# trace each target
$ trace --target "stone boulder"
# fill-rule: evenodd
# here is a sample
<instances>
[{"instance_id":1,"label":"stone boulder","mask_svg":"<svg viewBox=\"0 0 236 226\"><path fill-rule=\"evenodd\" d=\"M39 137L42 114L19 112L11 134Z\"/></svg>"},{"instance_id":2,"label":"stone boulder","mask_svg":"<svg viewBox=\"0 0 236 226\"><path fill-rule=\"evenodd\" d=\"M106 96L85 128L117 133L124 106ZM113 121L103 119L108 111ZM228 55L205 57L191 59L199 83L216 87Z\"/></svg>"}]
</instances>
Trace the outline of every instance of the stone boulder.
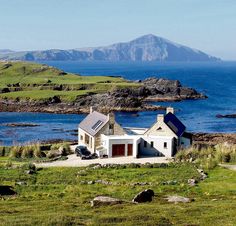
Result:
<instances>
[{"instance_id":1,"label":"stone boulder","mask_svg":"<svg viewBox=\"0 0 236 226\"><path fill-rule=\"evenodd\" d=\"M16 193L13 189L13 187L11 186L6 186L0 185L0 196L11 195L15 195Z\"/></svg>"},{"instance_id":2,"label":"stone boulder","mask_svg":"<svg viewBox=\"0 0 236 226\"><path fill-rule=\"evenodd\" d=\"M194 200L192 200L192 199L180 196L175 195L173 196L169 196L166 198L168 202L177 203L188 203Z\"/></svg>"},{"instance_id":3,"label":"stone boulder","mask_svg":"<svg viewBox=\"0 0 236 226\"><path fill-rule=\"evenodd\" d=\"M195 186L197 183L198 182L194 179L188 179L188 184L191 186Z\"/></svg>"},{"instance_id":4,"label":"stone boulder","mask_svg":"<svg viewBox=\"0 0 236 226\"><path fill-rule=\"evenodd\" d=\"M66 149L62 146L61 146L56 150L52 150L48 152L47 157L50 158L55 158L68 155L69 154Z\"/></svg>"},{"instance_id":5,"label":"stone boulder","mask_svg":"<svg viewBox=\"0 0 236 226\"><path fill-rule=\"evenodd\" d=\"M0 88L0 93L6 93L10 92L10 89L6 87L1 89Z\"/></svg>"},{"instance_id":6,"label":"stone boulder","mask_svg":"<svg viewBox=\"0 0 236 226\"><path fill-rule=\"evenodd\" d=\"M151 202L154 195L154 191L150 189L147 189L139 193L133 198L132 202L139 203L147 202Z\"/></svg>"},{"instance_id":7,"label":"stone boulder","mask_svg":"<svg viewBox=\"0 0 236 226\"><path fill-rule=\"evenodd\" d=\"M111 205L115 205L124 203L125 202L119 199L114 198L106 196L98 196L94 198L91 202L91 207L107 206Z\"/></svg>"},{"instance_id":8,"label":"stone boulder","mask_svg":"<svg viewBox=\"0 0 236 226\"><path fill-rule=\"evenodd\" d=\"M204 180L208 177L206 173L201 169L197 169L197 170L200 175L200 180Z\"/></svg>"},{"instance_id":9,"label":"stone boulder","mask_svg":"<svg viewBox=\"0 0 236 226\"><path fill-rule=\"evenodd\" d=\"M23 186L28 184L24 181L19 181L15 182L15 185Z\"/></svg>"},{"instance_id":10,"label":"stone boulder","mask_svg":"<svg viewBox=\"0 0 236 226\"><path fill-rule=\"evenodd\" d=\"M31 175L35 174L36 172L36 170L28 169L30 170L26 170L25 173Z\"/></svg>"},{"instance_id":11,"label":"stone boulder","mask_svg":"<svg viewBox=\"0 0 236 226\"><path fill-rule=\"evenodd\" d=\"M47 157L51 159L54 158L62 156L62 154L60 150L52 150L47 153Z\"/></svg>"}]
</instances>

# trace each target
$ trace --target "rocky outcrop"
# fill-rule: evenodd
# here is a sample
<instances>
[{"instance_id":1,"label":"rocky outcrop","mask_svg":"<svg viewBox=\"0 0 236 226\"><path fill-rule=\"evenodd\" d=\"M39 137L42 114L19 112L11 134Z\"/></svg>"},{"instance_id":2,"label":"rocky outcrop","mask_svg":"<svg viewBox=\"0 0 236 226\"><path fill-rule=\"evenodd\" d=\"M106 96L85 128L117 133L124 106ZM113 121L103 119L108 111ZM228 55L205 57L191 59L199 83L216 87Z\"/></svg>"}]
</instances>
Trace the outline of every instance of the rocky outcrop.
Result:
<instances>
[{"instance_id":1,"label":"rocky outcrop","mask_svg":"<svg viewBox=\"0 0 236 226\"><path fill-rule=\"evenodd\" d=\"M34 127L41 126L39 124L27 123L6 123L8 124L3 124L4 126L13 127Z\"/></svg>"},{"instance_id":2,"label":"rocky outcrop","mask_svg":"<svg viewBox=\"0 0 236 226\"><path fill-rule=\"evenodd\" d=\"M180 81L176 80L171 80L165 79L152 77L147 79L143 81L144 86L141 88L145 90L143 94L144 95L146 96L146 100L151 101L177 101L189 99L202 99L207 98L206 96L200 93L199 93L194 89L186 87L182 87Z\"/></svg>"},{"instance_id":3,"label":"rocky outcrop","mask_svg":"<svg viewBox=\"0 0 236 226\"><path fill-rule=\"evenodd\" d=\"M232 134L216 133L194 133L193 136L193 144L198 145L215 145L223 143L234 144L236 144L236 134Z\"/></svg>"},{"instance_id":4,"label":"rocky outcrop","mask_svg":"<svg viewBox=\"0 0 236 226\"><path fill-rule=\"evenodd\" d=\"M68 156L66 155L70 154L70 150L65 150L67 149L62 146L59 147L59 148L55 150L51 150L47 153L47 157L50 159L57 158L57 157Z\"/></svg>"},{"instance_id":5,"label":"rocky outcrop","mask_svg":"<svg viewBox=\"0 0 236 226\"><path fill-rule=\"evenodd\" d=\"M197 170L200 175L200 180L204 180L208 177L206 173L201 169L197 169Z\"/></svg>"},{"instance_id":6,"label":"rocky outcrop","mask_svg":"<svg viewBox=\"0 0 236 226\"><path fill-rule=\"evenodd\" d=\"M78 96L75 101L69 102L62 102L60 96L54 96L44 100L37 101L29 100L31 101L16 98L15 100L7 99L0 99L0 111L12 111L19 112L17 111L36 112L61 113L85 113L89 112L89 107L92 106L100 112L119 111L134 111L157 110L163 110L165 108L148 104L149 101L177 101L189 99L195 99L206 98L206 96L191 88L186 87L182 87L181 83L177 80L158 79L159 78L154 78L149 78L142 81L134 82L130 82L130 87L120 88L116 88L113 90L102 93L89 93L85 95ZM53 87L60 91L64 90L63 86Z\"/></svg>"},{"instance_id":7,"label":"rocky outcrop","mask_svg":"<svg viewBox=\"0 0 236 226\"><path fill-rule=\"evenodd\" d=\"M125 202L119 199L114 198L106 196L98 196L94 198L91 202L91 207L97 207L104 206L115 205L124 203Z\"/></svg>"},{"instance_id":8,"label":"rocky outcrop","mask_svg":"<svg viewBox=\"0 0 236 226\"><path fill-rule=\"evenodd\" d=\"M0 185L0 196L11 195L15 195L16 193L13 188L12 186L2 185Z\"/></svg>"},{"instance_id":9,"label":"rocky outcrop","mask_svg":"<svg viewBox=\"0 0 236 226\"><path fill-rule=\"evenodd\" d=\"M227 114L225 115L219 114L215 116L218 118L236 118L236 114Z\"/></svg>"},{"instance_id":10,"label":"rocky outcrop","mask_svg":"<svg viewBox=\"0 0 236 226\"><path fill-rule=\"evenodd\" d=\"M151 202L153 197L154 197L154 191L150 189L147 189L139 193L133 198L132 202L139 203L147 202Z\"/></svg>"},{"instance_id":11,"label":"rocky outcrop","mask_svg":"<svg viewBox=\"0 0 236 226\"><path fill-rule=\"evenodd\" d=\"M189 186L193 187L194 186L197 184L197 181L193 178L189 179L188 178L188 182Z\"/></svg>"},{"instance_id":12,"label":"rocky outcrop","mask_svg":"<svg viewBox=\"0 0 236 226\"><path fill-rule=\"evenodd\" d=\"M176 203L188 203L194 200L192 200L192 199L180 196L175 195L173 196L169 196L165 199L169 202Z\"/></svg>"}]
</instances>

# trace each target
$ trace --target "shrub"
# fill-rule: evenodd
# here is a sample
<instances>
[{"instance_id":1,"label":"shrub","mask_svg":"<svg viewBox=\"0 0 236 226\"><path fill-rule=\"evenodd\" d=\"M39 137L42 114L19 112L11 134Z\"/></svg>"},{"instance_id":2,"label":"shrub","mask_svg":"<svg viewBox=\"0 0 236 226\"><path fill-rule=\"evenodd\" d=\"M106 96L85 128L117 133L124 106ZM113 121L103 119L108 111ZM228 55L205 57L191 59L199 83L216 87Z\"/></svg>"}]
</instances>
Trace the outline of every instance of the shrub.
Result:
<instances>
[{"instance_id":1,"label":"shrub","mask_svg":"<svg viewBox=\"0 0 236 226\"><path fill-rule=\"evenodd\" d=\"M21 158L25 158L23 159L28 158L32 158L33 156L33 151L32 146L26 146L22 147L22 149Z\"/></svg>"},{"instance_id":2,"label":"shrub","mask_svg":"<svg viewBox=\"0 0 236 226\"><path fill-rule=\"evenodd\" d=\"M129 163L131 164L126 164L126 167L129 168L140 168L140 164L136 163Z\"/></svg>"},{"instance_id":3,"label":"shrub","mask_svg":"<svg viewBox=\"0 0 236 226\"><path fill-rule=\"evenodd\" d=\"M230 155L230 162L234 162L235 164L236 160L236 150L235 150L231 152Z\"/></svg>"},{"instance_id":4,"label":"shrub","mask_svg":"<svg viewBox=\"0 0 236 226\"><path fill-rule=\"evenodd\" d=\"M5 156L5 151L6 153L5 148L6 147L2 146L0 148L0 156L3 156L1 157Z\"/></svg>"},{"instance_id":5,"label":"shrub","mask_svg":"<svg viewBox=\"0 0 236 226\"><path fill-rule=\"evenodd\" d=\"M58 150L61 145L60 143L58 144L59 143L55 144L52 144L50 148L50 150Z\"/></svg>"},{"instance_id":6,"label":"shrub","mask_svg":"<svg viewBox=\"0 0 236 226\"><path fill-rule=\"evenodd\" d=\"M20 146L13 146L10 152L10 157L13 158L20 158L21 156L22 151L22 147Z\"/></svg>"},{"instance_id":7,"label":"shrub","mask_svg":"<svg viewBox=\"0 0 236 226\"><path fill-rule=\"evenodd\" d=\"M225 154L224 152L222 158L223 156L222 161L222 162L229 163L230 161L230 157L231 159L230 154L231 153L227 152Z\"/></svg>"},{"instance_id":8,"label":"shrub","mask_svg":"<svg viewBox=\"0 0 236 226\"><path fill-rule=\"evenodd\" d=\"M41 151L41 148L39 143L34 144L32 145L33 155L35 158L41 158L46 156L44 152Z\"/></svg>"},{"instance_id":9,"label":"shrub","mask_svg":"<svg viewBox=\"0 0 236 226\"><path fill-rule=\"evenodd\" d=\"M13 164L12 163L11 161L7 161L5 165L6 168L11 168Z\"/></svg>"},{"instance_id":10,"label":"shrub","mask_svg":"<svg viewBox=\"0 0 236 226\"><path fill-rule=\"evenodd\" d=\"M72 153L69 143L64 143L60 146L63 148L63 153L64 151L63 155L68 155Z\"/></svg>"},{"instance_id":11,"label":"shrub","mask_svg":"<svg viewBox=\"0 0 236 226\"><path fill-rule=\"evenodd\" d=\"M25 163L27 164L23 164L21 167L22 170L31 170L35 172L36 170L36 166L32 163Z\"/></svg>"},{"instance_id":12,"label":"shrub","mask_svg":"<svg viewBox=\"0 0 236 226\"><path fill-rule=\"evenodd\" d=\"M153 168L153 164L152 164L148 162L144 164L140 164L142 165L139 167L144 168Z\"/></svg>"},{"instance_id":13,"label":"shrub","mask_svg":"<svg viewBox=\"0 0 236 226\"><path fill-rule=\"evenodd\" d=\"M191 162L189 161L194 161L194 163L202 165L203 168L207 169L211 169L218 165L219 163L223 163L236 162L236 145L220 144L213 147L212 146L200 148L201 147L191 147L188 149L179 151L176 155L174 160L184 162L186 161Z\"/></svg>"},{"instance_id":14,"label":"shrub","mask_svg":"<svg viewBox=\"0 0 236 226\"><path fill-rule=\"evenodd\" d=\"M218 164L219 163L216 159L212 158L207 158L209 159L204 159L200 161L200 166L205 170L209 170L215 168Z\"/></svg>"}]
</instances>

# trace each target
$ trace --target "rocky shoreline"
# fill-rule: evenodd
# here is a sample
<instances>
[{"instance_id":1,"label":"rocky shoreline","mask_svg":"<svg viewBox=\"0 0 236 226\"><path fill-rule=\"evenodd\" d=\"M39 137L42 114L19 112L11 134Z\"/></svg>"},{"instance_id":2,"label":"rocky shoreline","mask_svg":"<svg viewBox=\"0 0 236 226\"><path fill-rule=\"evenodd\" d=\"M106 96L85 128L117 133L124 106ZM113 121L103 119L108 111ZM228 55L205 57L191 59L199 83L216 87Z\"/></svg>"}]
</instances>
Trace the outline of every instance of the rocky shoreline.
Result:
<instances>
[{"instance_id":1,"label":"rocky shoreline","mask_svg":"<svg viewBox=\"0 0 236 226\"><path fill-rule=\"evenodd\" d=\"M236 114L227 114L225 115L219 114L215 116L218 118L236 118Z\"/></svg>"},{"instance_id":2,"label":"rocky shoreline","mask_svg":"<svg viewBox=\"0 0 236 226\"><path fill-rule=\"evenodd\" d=\"M192 133L193 145L199 145L204 147L213 146L220 144L229 145L236 145L236 134L234 133ZM70 145L76 145L77 143L77 139L64 140L62 139L51 139L47 140L44 140L39 143L46 144L53 144L57 143L68 142L72 144ZM77 137L77 135L75 132L75 137Z\"/></svg>"},{"instance_id":3,"label":"rocky shoreline","mask_svg":"<svg viewBox=\"0 0 236 226\"><path fill-rule=\"evenodd\" d=\"M229 144L234 145L236 144L236 134L234 133L193 133L193 144L198 145L215 145L225 143Z\"/></svg>"},{"instance_id":4,"label":"rocky shoreline","mask_svg":"<svg viewBox=\"0 0 236 226\"><path fill-rule=\"evenodd\" d=\"M120 111L125 111L129 112L136 111L149 111L164 110L166 107L149 104L149 102L162 102L175 101L190 100L203 99L208 98L203 94L199 93L194 89L182 86L178 80L172 80L153 78L149 78L142 81L131 82L139 85L136 87L130 87L118 88L114 90L102 93L91 93L88 95L78 96L75 101L68 103L61 100L59 96L55 96L46 100L41 100L37 101L33 100L19 100L18 98L14 100L10 99L0 99L0 112L35 112L58 113L63 113L68 114L73 113L77 114L88 113L91 106L101 112Z\"/></svg>"}]
</instances>

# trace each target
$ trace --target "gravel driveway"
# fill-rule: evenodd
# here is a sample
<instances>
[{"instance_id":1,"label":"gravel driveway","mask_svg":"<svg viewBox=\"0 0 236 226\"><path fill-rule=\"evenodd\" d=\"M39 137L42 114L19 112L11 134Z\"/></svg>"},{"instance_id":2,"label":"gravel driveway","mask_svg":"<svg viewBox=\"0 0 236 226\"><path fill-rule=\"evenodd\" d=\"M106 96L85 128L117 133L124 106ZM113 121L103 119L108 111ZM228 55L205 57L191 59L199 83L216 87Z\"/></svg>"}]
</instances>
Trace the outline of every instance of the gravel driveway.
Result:
<instances>
[{"instance_id":1,"label":"gravel driveway","mask_svg":"<svg viewBox=\"0 0 236 226\"><path fill-rule=\"evenodd\" d=\"M231 170L235 170L236 172L236 165L220 164L219 163L220 166Z\"/></svg>"},{"instance_id":2,"label":"gravel driveway","mask_svg":"<svg viewBox=\"0 0 236 226\"><path fill-rule=\"evenodd\" d=\"M138 159L131 157L122 157L99 159L82 160L74 154L70 155L69 155L67 160L44 163L36 164L37 167L80 167L87 166L91 164L95 164L98 163L102 165L107 164L122 164L135 163L139 163L143 164L148 162L151 163L166 163L170 161L170 159L168 159L165 157L158 157L138 158Z\"/></svg>"}]
</instances>

